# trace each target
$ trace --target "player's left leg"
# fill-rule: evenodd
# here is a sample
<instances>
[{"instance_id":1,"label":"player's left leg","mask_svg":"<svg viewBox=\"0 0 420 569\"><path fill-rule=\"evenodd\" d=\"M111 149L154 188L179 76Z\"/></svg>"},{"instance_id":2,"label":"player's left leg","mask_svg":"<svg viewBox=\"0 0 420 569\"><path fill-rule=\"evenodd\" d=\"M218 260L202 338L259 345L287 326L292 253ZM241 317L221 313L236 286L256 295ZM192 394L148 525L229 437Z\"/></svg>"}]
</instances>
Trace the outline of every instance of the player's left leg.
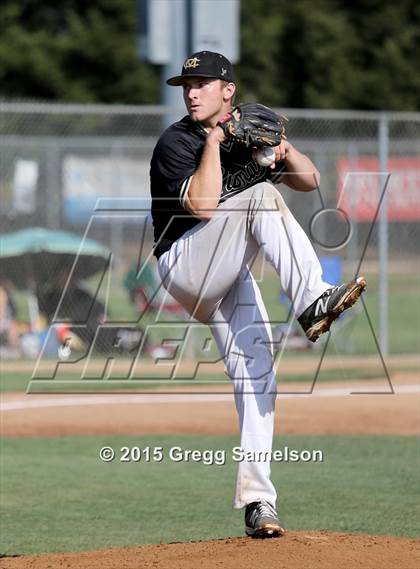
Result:
<instances>
[{"instance_id":1,"label":"player's left leg","mask_svg":"<svg viewBox=\"0 0 420 569\"><path fill-rule=\"evenodd\" d=\"M229 292L242 268L250 263L260 249L279 275L282 287L291 300L293 308L309 339L315 341L320 333L327 331L331 323L340 313L355 302L366 285L364 279L343 285L337 291L322 279L322 269L311 242L293 216L276 188L271 183L260 183L240 193L220 205L210 221L200 223L172 244L172 248L161 256L158 263L159 273L166 289L195 318L204 323L211 319L212 312Z\"/></svg>"},{"instance_id":2,"label":"player's left leg","mask_svg":"<svg viewBox=\"0 0 420 569\"><path fill-rule=\"evenodd\" d=\"M159 273L166 289L181 303L192 316L202 322L207 322L213 309L225 298L243 267L251 263L260 249L278 273L282 287L291 300L296 314L299 314L331 286L323 282L321 266L308 238L287 207L279 193L272 184L261 182L220 204L209 222L202 222L187 232L174 243L171 248L160 257L158 263Z\"/></svg>"},{"instance_id":3,"label":"player's left leg","mask_svg":"<svg viewBox=\"0 0 420 569\"><path fill-rule=\"evenodd\" d=\"M278 191L270 183L255 185L254 200L260 199L264 207L258 207L251 219L250 231L258 245L263 249L266 258L278 273L282 287L291 301L295 314L309 340L315 342L321 334L329 330L332 322L345 310L351 307L358 299L366 287L366 280L360 276L347 283L334 287L323 281L321 265L309 239L288 208Z\"/></svg>"},{"instance_id":4,"label":"player's left leg","mask_svg":"<svg viewBox=\"0 0 420 569\"><path fill-rule=\"evenodd\" d=\"M276 492L270 478L272 443L274 424L275 401L277 392L275 374L273 367L273 339L267 313L257 284L249 271L245 268L214 314L209 324L234 386L235 400L240 426L240 450L236 458L246 457L238 463L237 480L233 508L246 508L246 533L260 537L270 537L282 535L284 531L275 511Z\"/></svg>"}]
</instances>

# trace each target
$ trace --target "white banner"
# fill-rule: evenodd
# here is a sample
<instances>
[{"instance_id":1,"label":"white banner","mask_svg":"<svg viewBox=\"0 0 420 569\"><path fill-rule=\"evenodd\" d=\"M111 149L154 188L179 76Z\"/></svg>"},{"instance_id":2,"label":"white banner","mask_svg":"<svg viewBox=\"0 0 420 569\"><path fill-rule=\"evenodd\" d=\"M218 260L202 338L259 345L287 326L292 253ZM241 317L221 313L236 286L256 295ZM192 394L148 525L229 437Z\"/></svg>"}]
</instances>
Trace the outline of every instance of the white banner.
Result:
<instances>
[{"instance_id":1,"label":"white banner","mask_svg":"<svg viewBox=\"0 0 420 569\"><path fill-rule=\"evenodd\" d=\"M94 212L95 205L100 198L139 198L145 207L150 207L150 185L149 181L150 159L133 159L108 156L89 158L68 155L63 161L63 193L64 215L67 220L76 223L85 222Z\"/></svg>"},{"instance_id":2,"label":"white banner","mask_svg":"<svg viewBox=\"0 0 420 569\"><path fill-rule=\"evenodd\" d=\"M15 212L26 214L31 214L35 212L36 206L36 193L39 171L38 162L31 160L18 159L15 164L13 183L13 208Z\"/></svg>"}]
</instances>

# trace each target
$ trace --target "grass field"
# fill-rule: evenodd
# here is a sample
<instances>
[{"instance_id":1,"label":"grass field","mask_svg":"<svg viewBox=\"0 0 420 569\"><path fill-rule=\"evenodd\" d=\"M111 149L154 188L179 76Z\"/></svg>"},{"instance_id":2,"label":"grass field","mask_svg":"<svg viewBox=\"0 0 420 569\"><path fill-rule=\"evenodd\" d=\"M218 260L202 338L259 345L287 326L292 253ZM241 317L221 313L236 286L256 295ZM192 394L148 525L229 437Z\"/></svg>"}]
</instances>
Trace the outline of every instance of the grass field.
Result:
<instances>
[{"instance_id":1,"label":"grass field","mask_svg":"<svg viewBox=\"0 0 420 569\"><path fill-rule=\"evenodd\" d=\"M10 555L72 550L88 550L133 544L196 540L238 535L243 533L242 513L230 510L236 465L231 459L232 447L238 445L237 437L180 436L152 436L69 437L42 439L1 439L1 466L2 492L0 521L1 553ZM324 451L324 463L273 463L273 481L279 492L278 508L288 529L328 529L338 531L405 536L420 536L418 441L415 437L287 436L275 438L274 449L292 448ZM119 459L121 446L163 447L163 462L102 463L97 454L103 445L113 446ZM205 465L201 463L174 462L169 459L169 449L174 446L190 449L226 450L226 465Z\"/></svg>"},{"instance_id":2,"label":"grass field","mask_svg":"<svg viewBox=\"0 0 420 569\"><path fill-rule=\"evenodd\" d=\"M389 331L390 353L411 353L416 352L420 343L420 275L389 275ZM370 274L367 278L368 282L368 289L364 296L368 318L361 305L352 311L353 318L347 319L346 326L341 333L337 333L338 348L347 353L374 353L378 350L369 324L368 316L372 324L376 337L379 333L378 322L378 276ZM279 302L280 288L278 278L273 269L268 266L263 279L259 283L271 322L277 321L284 322L287 318L287 308ZM115 288L110 295L110 312L120 317L129 319L133 319L133 310L127 301L125 293L122 289ZM348 274L345 279L351 278Z\"/></svg>"},{"instance_id":3,"label":"grass field","mask_svg":"<svg viewBox=\"0 0 420 569\"><path fill-rule=\"evenodd\" d=\"M31 384L31 392L56 392L65 391L74 392L93 391L97 392L118 390L141 391L178 385L188 390L188 386L230 384L230 380L224 374L216 373L199 373L195 379L174 382L170 380L162 382L157 379L153 382L153 372L149 373L149 380L132 380L116 379L92 381L81 380L79 374L68 372L52 380L34 380ZM340 381L344 383L349 383L354 380L386 379L384 373L379 364L372 369L361 367L343 369L340 365L335 368L320 371L317 382ZM0 374L0 392L26 391L30 382L31 373L14 372ZM313 372L308 373L292 372L284 373L279 372L277 380L283 385L292 382L306 383L309 389L315 377ZM417 365L406 363L386 366L391 378L394 372L414 372L419 370ZM314 371L317 363L315 360L314 365Z\"/></svg>"},{"instance_id":4,"label":"grass field","mask_svg":"<svg viewBox=\"0 0 420 569\"><path fill-rule=\"evenodd\" d=\"M390 353L409 353L416 352L420 343L420 278L418 274L401 276L392 274L389 278L389 348ZM362 354L376 352L376 347L367 317L359 303L347 314L352 315L352 320L343 332L337 334L339 347L345 352ZM278 302L279 291L278 278L270 271L260 284L269 314L271 319L284 319L286 315L285 308ZM368 287L363 297L365 301L367 312L377 337L379 333L378 322L378 275L367 274ZM346 280L352 277L347 275Z\"/></svg>"},{"instance_id":5,"label":"grass field","mask_svg":"<svg viewBox=\"0 0 420 569\"><path fill-rule=\"evenodd\" d=\"M420 342L420 276L414 272L413 274L399 275L395 274L389 275L389 353L416 353ZM340 320L340 324L335 333L337 349L345 353L352 353L363 354L377 352L377 347L370 326L370 321L377 337L378 335L378 278L376 274L367 274L368 288L364 296L368 317L360 303L348 313L350 317ZM262 279L259 283L271 322L278 321L285 321L287 317L287 310L284 305L279 302L280 288L278 278L273 269L268 266ZM137 317L132 305L128 301L127 293L121 285L124 275L116 275L110 290L108 310L113 319L130 322L134 322ZM26 297L21 293L17 295L20 319L28 319ZM164 326L161 333L155 332L156 339L168 333L168 327ZM145 324L154 323L151 315L144 319ZM207 333L207 327L202 326L202 332L196 332L203 335ZM92 291L95 283L92 279ZM346 279L351 277L346 275Z\"/></svg>"}]
</instances>

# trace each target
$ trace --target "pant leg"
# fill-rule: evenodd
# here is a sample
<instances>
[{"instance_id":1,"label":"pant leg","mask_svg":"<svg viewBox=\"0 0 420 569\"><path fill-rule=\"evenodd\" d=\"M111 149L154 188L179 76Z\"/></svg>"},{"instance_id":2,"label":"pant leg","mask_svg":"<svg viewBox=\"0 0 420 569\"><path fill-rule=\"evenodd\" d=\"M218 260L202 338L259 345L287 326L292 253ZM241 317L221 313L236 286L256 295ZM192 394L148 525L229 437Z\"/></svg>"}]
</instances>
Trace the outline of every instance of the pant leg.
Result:
<instances>
[{"instance_id":1,"label":"pant leg","mask_svg":"<svg viewBox=\"0 0 420 569\"><path fill-rule=\"evenodd\" d=\"M278 274L284 289L294 304L295 314L299 314L330 286L321 279L321 267L309 240L288 209L280 195L271 183L263 183L255 186L228 200L220 206L211 220L199 224L176 241L168 252L161 256L158 263L159 273L166 289L195 318L210 326L234 386L236 407L239 415L241 446L244 450L271 452L272 443L275 393L275 377L272 364L271 333L265 308L258 288L251 276L244 278L247 265L261 249ZM276 492L270 480L270 462L245 462L238 463L238 471L234 507L240 508L253 501L263 498L274 504L276 499Z\"/></svg>"},{"instance_id":2,"label":"pant leg","mask_svg":"<svg viewBox=\"0 0 420 569\"><path fill-rule=\"evenodd\" d=\"M249 271L245 268L216 311L209 325L225 364L228 374L233 382L236 407L239 419L240 433L240 447L245 453L251 451L271 454L273 436L275 403L277 388L273 365L272 336L267 313L257 284ZM270 461L244 461L238 463L236 486L233 507L239 509L252 502L264 499L275 505L277 496L276 491L270 479Z\"/></svg>"},{"instance_id":3,"label":"pant leg","mask_svg":"<svg viewBox=\"0 0 420 569\"><path fill-rule=\"evenodd\" d=\"M278 190L271 184L260 184L254 193L254 200L261 200L262 207L257 204L253 206L256 212L251 218L250 232L262 250L267 261L272 265L279 276L282 289L287 295L291 302L294 313L298 316L332 285L322 280L322 267L309 239L288 208Z\"/></svg>"},{"instance_id":4,"label":"pant leg","mask_svg":"<svg viewBox=\"0 0 420 569\"><path fill-rule=\"evenodd\" d=\"M283 288L292 302L296 316L300 314L331 285L322 281L322 269L308 237L296 221L276 188L271 183L261 183L231 198L219 206L212 219L201 223L185 234L173 244L170 250L160 257L158 265L160 274L165 286L193 317L204 323L208 321L235 281L241 271L261 249L278 274Z\"/></svg>"}]
</instances>

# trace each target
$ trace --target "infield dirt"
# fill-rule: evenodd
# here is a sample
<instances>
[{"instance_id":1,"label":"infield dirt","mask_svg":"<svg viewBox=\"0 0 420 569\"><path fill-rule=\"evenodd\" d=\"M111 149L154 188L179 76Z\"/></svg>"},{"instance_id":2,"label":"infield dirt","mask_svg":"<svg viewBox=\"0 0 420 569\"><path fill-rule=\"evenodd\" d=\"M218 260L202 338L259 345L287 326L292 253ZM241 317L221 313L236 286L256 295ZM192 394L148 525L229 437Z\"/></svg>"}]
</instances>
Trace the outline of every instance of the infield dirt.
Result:
<instances>
[{"instance_id":1,"label":"infield dirt","mask_svg":"<svg viewBox=\"0 0 420 569\"><path fill-rule=\"evenodd\" d=\"M291 532L282 538L261 541L247 538L232 538L203 542L165 544L119 549L113 549L91 552L60 554L3 559L0 563L1 569L165 569L212 569L216 568L243 569L258 567L272 567L278 569L336 569L340 567L348 569L358 568L369 569L418 569L420 558L420 543L412 539L394 538L325 532Z\"/></svg>"},{"instance_id":2,"label":"infield dirt","mask_svg":"<svg viewBox=\"0 0 420 569\"><path fill-rule=\"evenodd\" d=\"M86 552L27 556L0 559L0 569L144 569L190 569L268 567L279 569L335 569L342 566L348 569L418 569L420 565L420 542L413 539L327 532L288 532L280 539L260 541L247 538L233 538L204 542L164 544ZM192 404L174 394L166 400L144 402L144 395L132 395L133 401L119 400L117 395L94 396L97 402L92 406L92 396L56 395L25 395L21 393L6 393L2 395L3 414L1 427L3 436L16 437L105 434L182 433L229 434L237 433L237 419L230 388L226 386L224 395L217 389L219 399L208 389L198 388L188 396L202 398ZM420 423L420 406L417 373L405 371L392 375L396 394L334 395L334 391L344 387L342 382L330 382L317 386L318 397L279 397L276 430L277 434L388 434L409 435L418 434ZM384 390L384 380L351 381L352 387ZM287 384L287 391L301 390L302 384ZM27 401L38 402L34 407L24 408ZM329 395L322 396L322 390L327 390Z\"/></svg>"}]
</instances>

